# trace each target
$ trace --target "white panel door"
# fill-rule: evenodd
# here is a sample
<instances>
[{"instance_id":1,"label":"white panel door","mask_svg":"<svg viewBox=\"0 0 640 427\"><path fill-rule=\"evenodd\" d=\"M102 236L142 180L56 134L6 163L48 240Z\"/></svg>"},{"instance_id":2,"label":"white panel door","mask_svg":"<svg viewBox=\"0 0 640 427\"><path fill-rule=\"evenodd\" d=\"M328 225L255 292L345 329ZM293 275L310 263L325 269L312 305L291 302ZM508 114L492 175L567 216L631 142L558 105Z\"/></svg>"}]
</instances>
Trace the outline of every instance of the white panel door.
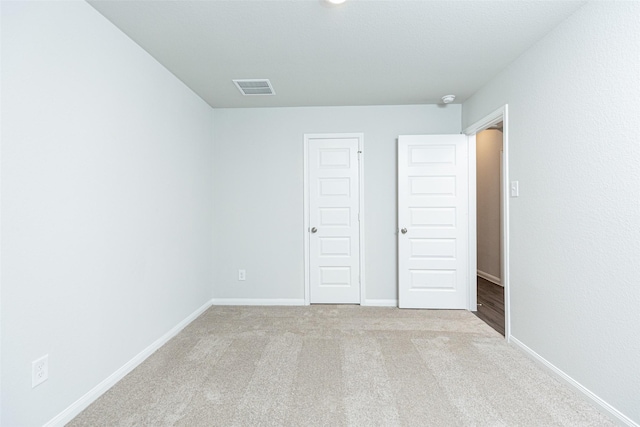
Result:
<instances>
[{"instance_id":1,"label":"white panel door","mask_svg":"<svg viewBox=\"0 0 640 427\"><path fill-rule=\"evenodd\" d=\"M359 222L359 141L358 137L328 138L317 137L308 139L309 249L309 303L342 303L355 304L360 302L360 274L359 261L360 255Z\"/></svg>"},{"instance_id":2,"label":"white panel door","mask_svg":"<svg viewBox=\"0 0 640 427\"><path fill-rule=\"evenodd\" d=\"M398 140L398 194L399 308L465 309L468 305L468 143L466 135L422 135L418 136L400 136Z\"/></svg>"}]
</instances>

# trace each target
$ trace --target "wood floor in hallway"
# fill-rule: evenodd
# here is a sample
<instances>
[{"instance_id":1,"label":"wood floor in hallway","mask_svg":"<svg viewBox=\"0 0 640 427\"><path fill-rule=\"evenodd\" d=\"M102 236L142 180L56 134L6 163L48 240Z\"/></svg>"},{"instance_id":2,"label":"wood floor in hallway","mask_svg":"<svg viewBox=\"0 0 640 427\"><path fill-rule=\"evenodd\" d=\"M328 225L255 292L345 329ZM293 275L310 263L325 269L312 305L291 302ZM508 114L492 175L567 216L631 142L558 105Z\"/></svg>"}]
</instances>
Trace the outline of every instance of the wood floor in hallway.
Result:
<instances>
[{"instance_id":1,"label":"wood floor in hallway","mask_svg":"<svg viewBox=\"0 0 640 427\"><path fill-rule=\"evenodd\" d=\"M478 276L477 281L477 296L478 310L474 314L494 329L503 335L505 334L504 290L504 288Z\"/></svg>"}]
</instances>

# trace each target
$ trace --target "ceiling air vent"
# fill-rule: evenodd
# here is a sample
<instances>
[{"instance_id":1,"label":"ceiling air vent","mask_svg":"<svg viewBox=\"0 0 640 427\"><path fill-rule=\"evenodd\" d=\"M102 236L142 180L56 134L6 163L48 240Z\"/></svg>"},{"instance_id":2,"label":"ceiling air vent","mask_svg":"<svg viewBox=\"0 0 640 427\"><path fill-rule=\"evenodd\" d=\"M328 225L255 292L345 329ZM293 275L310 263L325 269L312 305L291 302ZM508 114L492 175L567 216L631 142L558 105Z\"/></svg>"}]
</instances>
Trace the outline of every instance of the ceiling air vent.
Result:
<instances>
[{"instance_id":1,"label":"ceiling air vent","mask_svg":"<svg viewBox=\"0 0 640 427\"><path fill-rule=\"evenodd\" d=\"M248 79L244 80L232 80L241 93L246 96L255 95L275 95L275 92L269 80L267 79Z\"/></svg>"}]
</instances>

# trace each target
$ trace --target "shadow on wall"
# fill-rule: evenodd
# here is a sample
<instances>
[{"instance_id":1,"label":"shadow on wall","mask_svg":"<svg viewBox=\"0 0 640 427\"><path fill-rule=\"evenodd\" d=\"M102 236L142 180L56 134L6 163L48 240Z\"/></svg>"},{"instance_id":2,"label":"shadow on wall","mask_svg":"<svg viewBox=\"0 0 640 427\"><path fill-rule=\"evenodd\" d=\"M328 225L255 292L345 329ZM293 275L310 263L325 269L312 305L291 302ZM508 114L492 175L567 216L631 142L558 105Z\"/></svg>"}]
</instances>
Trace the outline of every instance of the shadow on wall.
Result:
<instances>
[{"instance_id":1,"label":"shadow on wall","mask_svg":"<svg viewBox=\"0 0 640 427\"><path fill-rule=\"evenodd\" d=\"M477 263L478 275L488 280L501 285L501 209L500 205L501 195L501 159L503 147L503 135L501 125L496 129L491 128L478 133L476 138L477 200Z\"/></svg>"}]
</instances>

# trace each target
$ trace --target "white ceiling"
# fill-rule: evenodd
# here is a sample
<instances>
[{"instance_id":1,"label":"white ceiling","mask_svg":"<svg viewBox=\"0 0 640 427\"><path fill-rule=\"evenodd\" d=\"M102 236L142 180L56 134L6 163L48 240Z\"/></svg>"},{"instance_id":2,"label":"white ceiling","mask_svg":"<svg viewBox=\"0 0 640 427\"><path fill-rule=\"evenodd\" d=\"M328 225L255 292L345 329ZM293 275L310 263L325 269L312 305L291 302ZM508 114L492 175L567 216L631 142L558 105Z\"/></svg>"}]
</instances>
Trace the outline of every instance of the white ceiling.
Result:
<instances>
[{"instance_id":1,"label":"white ceiling","mask_svg":"<svg viewBox=\"0 0 640 427\"><path fill-rule=\"evenodd\" d=\"M89 0L90 4L152 55L213 107L333 106L346 105L438 104L442 95L457 94L456 103L462 102L542 37L585 3L574 1L465 1L351 0L340 6L330 6L322 0L285 0L135 1ZM277 95L245 97L240 94L231 79L269 78Z\"/></svg>"}]
</instances>

